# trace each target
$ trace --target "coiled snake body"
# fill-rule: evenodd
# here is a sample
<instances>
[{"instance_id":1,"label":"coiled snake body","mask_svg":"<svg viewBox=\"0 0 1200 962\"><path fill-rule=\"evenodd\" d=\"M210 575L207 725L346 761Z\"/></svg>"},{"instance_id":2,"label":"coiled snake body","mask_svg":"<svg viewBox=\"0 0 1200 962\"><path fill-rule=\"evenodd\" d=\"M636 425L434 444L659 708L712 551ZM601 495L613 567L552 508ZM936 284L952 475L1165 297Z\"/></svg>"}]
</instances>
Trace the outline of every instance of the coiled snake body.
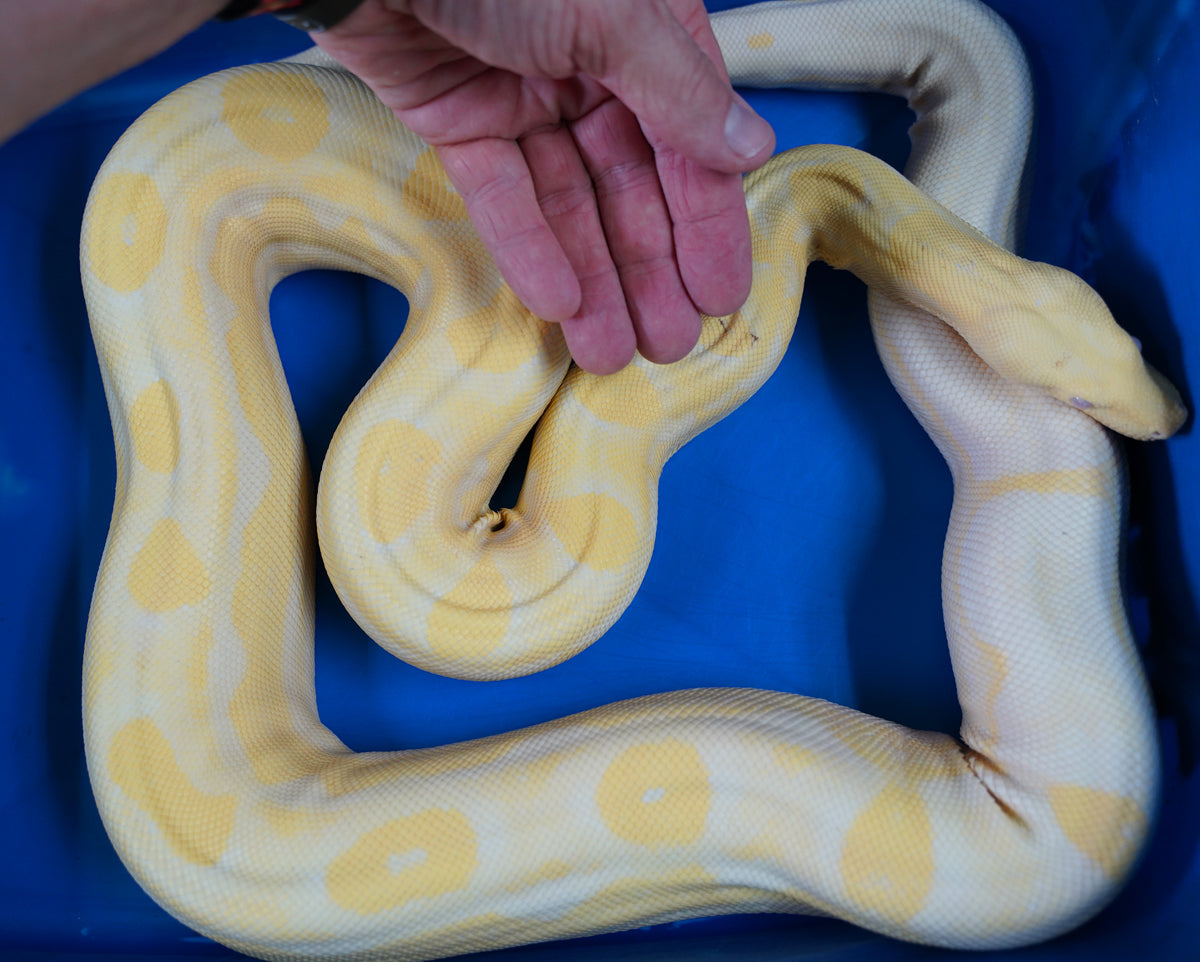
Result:
<instances>
[{"instance_id":1,"label":"coiled snake body","mask_svg":"<svg viewBox=\"0 0 1200 962\"><path fill-rule=\"evenodd\" d=\"M84 708L89 771L106 828L131 872L163 907L202 933L259 958L423 959L705 914L780 910L831 914L903 939L960 947L1012 946L1059 934L1099 910L1129 871L1150 828L1158 784L1153 715L1123 609L1117 568L1122 493L1118 451L1099 421L1138 438L1167 436L1183 419L1177 398L1081 282L1003 252L1013 242L1015 201L1028 130L1029 86L1015 41L987 9L963 1L770 3L717 16L714 21L734 82L879 88L907 96L919 115L908 176L954 215L879 162L845 148L811 147L779 157L746 181L756 250L754 292L742 312L706 322L701 344L686 361L663 368L641 362L602 380L571 370L557 329L527 315L499 280L432 154L352 77L327 65L284 63L231 70L190 84L150 110L115 147L92 189L82 244L83 278L114 425L118 470L114 516L88 624ZM341 598L368 632L415 665L464 677L495 678L547 668L598 638L633 596L649 558L660 467L681 444L738 405L767 378L787 346L809 260L849 267L870 283L875 337L891 378L946 457L956 484L943 573L947 633L965 721L959 738L915 731L811 698L756 690L687 691L619 703L522 731L437 749L354 755L318 722L312 685L312 494L296 421L266 319L267 292L281 276L313 265L361 271L402 287L413 307L403 338L349 411L329 451L315 505L322 551ZM546 407L517 508L490 513L485 505L516 445Z\"/></svg>"}]
</instances>

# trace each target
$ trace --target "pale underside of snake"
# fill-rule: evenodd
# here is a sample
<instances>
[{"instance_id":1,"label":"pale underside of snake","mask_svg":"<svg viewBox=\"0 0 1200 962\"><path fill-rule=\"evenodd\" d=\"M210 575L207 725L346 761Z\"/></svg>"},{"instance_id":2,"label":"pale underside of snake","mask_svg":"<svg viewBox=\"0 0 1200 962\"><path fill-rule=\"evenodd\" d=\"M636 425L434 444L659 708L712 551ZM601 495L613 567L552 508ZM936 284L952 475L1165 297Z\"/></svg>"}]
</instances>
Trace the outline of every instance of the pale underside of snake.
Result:
<instances>
[{"instance_id":1,"label":"pale underside of snake","mask_svg":"<svg viewBox=\"0 0 1200 962\"><path fill-rule=\"evenodd\" d=\"M606 379L571 370L557 329L526 314L499 280L434 158L349 74L315 62L239 68L196 81L149 110L116 146L92 189L82 244L83 279L114 425L118 474L113 521L93 601L86 651L84 706L88 766L104 824L127 867L162 907L202 933L259 958L424 959L707 914L767 911L827 913L902 939L960 947L1014 946L1059 934L1099 911L1127 875L1150 829L1159 789L1153 713L1123 607L1117 562L1123 497L1119 450L1101 422L1138 438L1166 437L1184 418L1176 397L1081 281L1009 254L1030 119L1030 87L1018 45L991 11L967 0L837 0L748 7L713 18L735 83L878 89L906 96L918 115L908 175L928 196L878 161L842 147L809 147L778 158L746 180L756 259L752 298L735 316L706 320L701 344L685 361L661 368L641 361ZM818 699L758 690L685 691L614 704L533 728L437 749L353 754L317 720L312 673L314 501L296 421L267 318L267 292L281 276L316 265L363 272L401 287L412 303L404 336L348 412L327 456L315 505L322 553L342 600L371 635L406 659L431 670L481 679L523 674L560 662L601 635L637 591L654 537L657 476L670 453L751 395L780 361L795 321L807 263L820 257L867 280L876 342L893 382L945 456L956 484L943 568L944 619L964 718L959 737L914 731ZM486 504L521 437L542 417L518 506L496 514Z\"/></svg>"}]
</instances>

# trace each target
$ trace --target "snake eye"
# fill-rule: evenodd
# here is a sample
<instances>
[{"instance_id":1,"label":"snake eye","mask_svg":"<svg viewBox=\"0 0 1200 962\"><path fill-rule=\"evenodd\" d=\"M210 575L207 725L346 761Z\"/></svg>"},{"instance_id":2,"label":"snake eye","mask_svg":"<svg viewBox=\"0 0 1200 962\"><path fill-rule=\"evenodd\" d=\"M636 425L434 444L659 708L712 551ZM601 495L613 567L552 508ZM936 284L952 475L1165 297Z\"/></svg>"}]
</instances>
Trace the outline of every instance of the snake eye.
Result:
<instances>
[{"instance_id":1,"label":"snake eye","mask_svg":"<svg viewBox=\"0 0 1200 962\"><path fill-rule=\"evenodd\" d=\"M1070 403L1075 407L1081 410L1087 410L1091 409L1095 406L1085 399L1078 396L1070 398Z\"/></svg>"}]
</instances>

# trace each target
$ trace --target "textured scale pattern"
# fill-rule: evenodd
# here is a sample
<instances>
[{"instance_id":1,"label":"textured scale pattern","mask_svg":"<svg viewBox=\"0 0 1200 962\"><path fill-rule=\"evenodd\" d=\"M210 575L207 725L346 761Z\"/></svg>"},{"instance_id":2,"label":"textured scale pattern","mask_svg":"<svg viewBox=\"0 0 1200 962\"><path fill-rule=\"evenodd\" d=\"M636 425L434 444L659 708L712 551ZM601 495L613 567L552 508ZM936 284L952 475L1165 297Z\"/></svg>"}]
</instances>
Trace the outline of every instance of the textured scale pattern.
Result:
<instances>
[{"instance_id":1,"label":"textured scale pattern","mask_svg":"<svg viewBox=\"0 0 1200 962\"><path fill-rule=\"evenodd\" d=\"M741 312L706 322L701 343L687 360L664 368L639 361L602 380L571 368L557 329L528 315L501 282L432 153L351 77L318 58L230 70L192 83L149 110L115 147L92 189L81 248L83 278L114 427L118 472L113 520L89 620L83 700L89 772L105 826L127 867L162 907L202 933L258 958L426 959L706 914L755 911L824 912L908 941L974 948L1021 945L1063 932L1101 909L1127 875L1151 827L1159 781L1152 709L1123 608L1117 565L1123 494L1119 450L1102 423L1138 438L1166 437L1185 417L1177 398L1078 279L1010 255L1031 96L1023 56L1001 21L967 0L836 0L751 6L713 18L735 82L884 90L905 96L918 114L908 181L870 157L842 147L802 147L746 179L756 257L753 296ZM652 552L659 470L676 449L750 396L781 360L795 322L807 264L816 258L856 271L871 287L872 324L888 374L951 465L956 489L942 572L947 634L963 712L961 737L919 732L812 698L757 690L682 691L615 704L526 730L436 749L354 755L318 722L312 683L313 565L317 539L341 599L376 641L425 669L471 678L510 677L556 664L600 637L634 595ZM413 308L402 339L345 415L314 491L266 312L270 287L288 273L316 266L360 271L402 288ZM525 486L515 509L490 513L486 502L523 435L541 417Z\"/></svg>"}]
</instances>

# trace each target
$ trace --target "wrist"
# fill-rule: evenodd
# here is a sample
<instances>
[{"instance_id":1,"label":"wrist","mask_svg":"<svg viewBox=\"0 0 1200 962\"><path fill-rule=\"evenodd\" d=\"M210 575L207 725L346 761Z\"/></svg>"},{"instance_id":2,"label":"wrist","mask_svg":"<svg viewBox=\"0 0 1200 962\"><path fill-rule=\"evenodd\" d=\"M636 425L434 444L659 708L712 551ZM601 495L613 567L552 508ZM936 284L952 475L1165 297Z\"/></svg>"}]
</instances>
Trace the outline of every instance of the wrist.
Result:
<instances>
[{"instance_id":1,"label":"wrist","mask_svg":"<svg viewBox=\"0 0 1200 962\"><path fill-rule=\"evenodd\" d=\"M222 0L94 0L85 4L76 0L40 0L29 3L5 4L5 29L0 34L0 88L7 94L0 106L0 141L61 102L87 88L162 51L201 24L220 8Z\"/></svg>"},{"instance_id":2,"label":"wrist","mask_svg":"<svg viewBox=\"0 0 1200 962\"><path fill-rule=\"evenodd\" d=\"M307 32L320 32L340 22L358 7L363 0L230 0L217 14L215 19L224 21L238 19L263 13L269 13L289 24Z\"/></svg>"}]
</instances>

